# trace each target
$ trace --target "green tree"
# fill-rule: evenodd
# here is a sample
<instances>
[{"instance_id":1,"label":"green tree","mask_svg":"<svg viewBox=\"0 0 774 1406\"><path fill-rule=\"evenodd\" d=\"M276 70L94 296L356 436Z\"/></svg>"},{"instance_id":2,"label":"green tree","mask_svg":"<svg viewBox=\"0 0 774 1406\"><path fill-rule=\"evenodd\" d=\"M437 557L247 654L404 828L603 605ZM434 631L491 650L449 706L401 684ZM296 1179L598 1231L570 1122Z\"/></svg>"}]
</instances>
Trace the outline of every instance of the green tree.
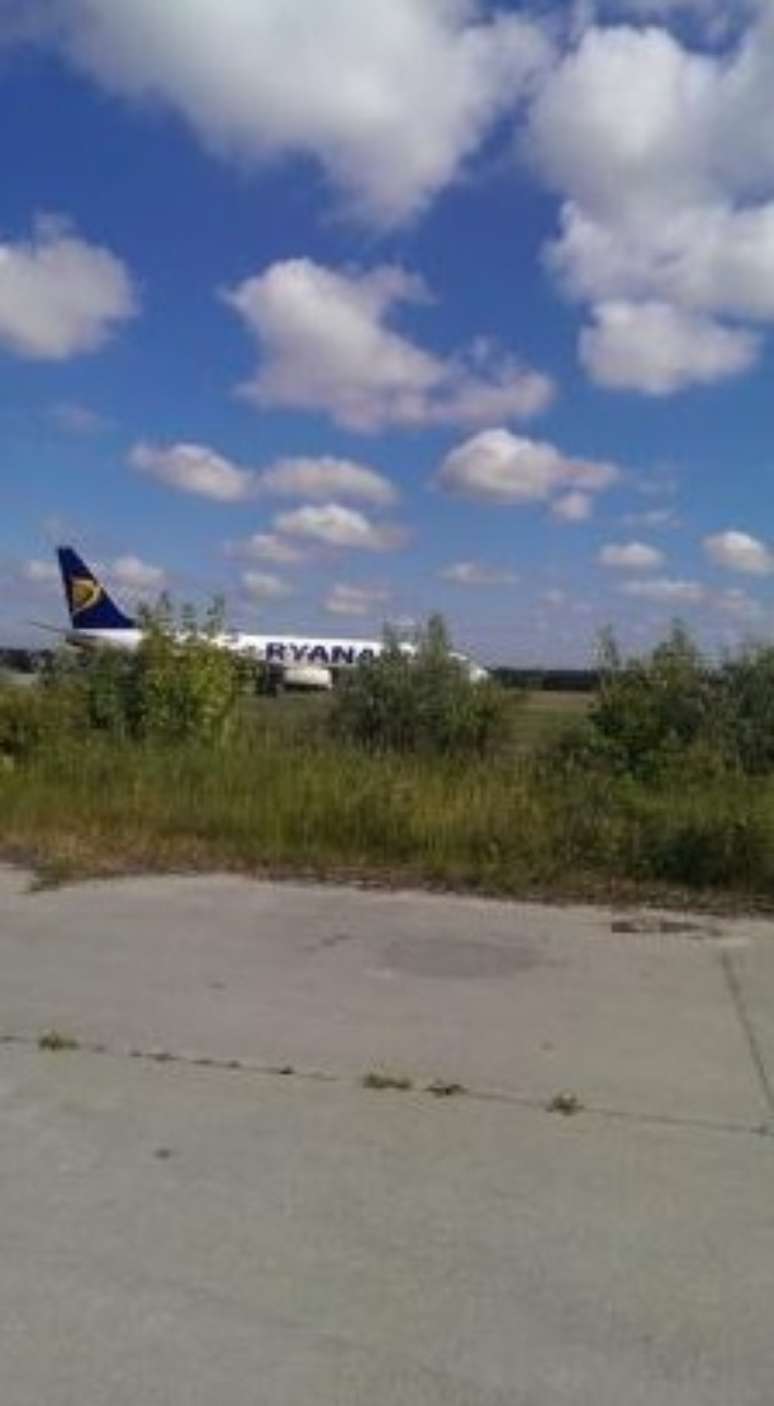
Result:
<instances>
[{"instance_id":1,"label":"green tree","mask_svg":"<svg viewBox=\"0 0 774 1406\"><path fill-rule=\"evenodd\" d=\"M441 616L433 615L418 632L411 647L403 646L394 630L386 629L384 650L378 658L360 665L346 678L334 699L331 724L339 737L370 749L455 755L485 753L502 737L505 720L504 693L492 682L472 683L465 663L452 653L445 624Z\"/></svg>"},{"instance_id":2,"label":"green tree","mask_svg":"<svg viewBox=\"0 0 774 1406\"><path fill-rule=\"evenodd\" d=\"M675 621L667 638L648 656L624 660L612 633L604 635L599 650L600 687L588 719L609 761L622 770L638 776L652 777L697 744L720 745L720 720L717 688L712 672L682 623Z\"/></svg>"}]
</instances>

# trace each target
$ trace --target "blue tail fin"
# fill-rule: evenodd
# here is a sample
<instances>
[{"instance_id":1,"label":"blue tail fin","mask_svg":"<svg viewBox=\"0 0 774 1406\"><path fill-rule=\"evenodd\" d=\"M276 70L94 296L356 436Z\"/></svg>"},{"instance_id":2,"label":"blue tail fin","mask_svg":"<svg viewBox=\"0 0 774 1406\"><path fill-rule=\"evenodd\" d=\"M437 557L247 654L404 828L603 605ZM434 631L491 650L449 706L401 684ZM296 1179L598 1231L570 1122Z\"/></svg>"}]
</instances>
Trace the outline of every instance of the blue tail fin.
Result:
<instances>
[{"instance_id":1,"label":"blue tail fin","mask_svg":"<svg viewBox=\"0 0 774 1406\"><path fill-rule=\"evenodd\" d=\"M136 628L136 622L117 607L105 589L75 551L71 547L63 546L57 552L71 623L74 629L89 630L115 630Z\"/></svg>"}]
</instances>

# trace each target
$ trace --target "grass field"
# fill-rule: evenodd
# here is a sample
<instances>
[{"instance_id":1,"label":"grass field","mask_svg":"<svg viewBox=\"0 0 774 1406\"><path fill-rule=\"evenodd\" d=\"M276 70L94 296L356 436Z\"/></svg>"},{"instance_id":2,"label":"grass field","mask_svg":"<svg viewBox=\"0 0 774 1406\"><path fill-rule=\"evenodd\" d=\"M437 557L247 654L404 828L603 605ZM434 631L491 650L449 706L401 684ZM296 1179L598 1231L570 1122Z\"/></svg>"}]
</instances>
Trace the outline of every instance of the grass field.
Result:
<instances>
[{"instance_id":1,"label":"grass field","mask_svg":"<svg viewBox=\"0 0 774 1406\"><path fill-rule=\"evenodd\" d=\"M569 726L584 717L594 697L589 693L544 691L524 694L514 692L509 699L509 748L522 752L533 751L551 742ZM298 736L320 733L330 708L330 697L325 695L287 695L281 702L268 698L257 698L249 705L260 726L273 736L291 741Z\"/></svg>"},{"instance_id":2,"label":"grass field","mask_svg":"<svg viewBox=\"0 0 774 1406\"><path fill-rule=\"evenodd\" d=\"M0 770L0 848L5 855L36 864L45 880L146 870L222 869L255 874L298 874L414 885L436 885L498 894L644 900L767 903L774 898L774 784L740 777L647 786L606 774L554 772L540 757L541 747L582 715L590 701L585 695L539 695L511 702L510 740L493 757L463 762L430 756L375 754L331 740L326 717L329 701L323 698L261 699L250 705L236 736L223 748L117 743L96 732L54 743L25 761Z\"/></svg>"},{"instance_id":3,"label":"grass field","mask_svg":"<svg viewBox=\"0 0 774 1406\"><path fill-rule=\"evenodd\" d=\"M523 702L514 706L513 734L516 745L528 749L543 746L552 741L571 724L578 721L586 714L592 701L592 695L586 693L545 691L528 694Z\"/></svg>"}]
</instances>

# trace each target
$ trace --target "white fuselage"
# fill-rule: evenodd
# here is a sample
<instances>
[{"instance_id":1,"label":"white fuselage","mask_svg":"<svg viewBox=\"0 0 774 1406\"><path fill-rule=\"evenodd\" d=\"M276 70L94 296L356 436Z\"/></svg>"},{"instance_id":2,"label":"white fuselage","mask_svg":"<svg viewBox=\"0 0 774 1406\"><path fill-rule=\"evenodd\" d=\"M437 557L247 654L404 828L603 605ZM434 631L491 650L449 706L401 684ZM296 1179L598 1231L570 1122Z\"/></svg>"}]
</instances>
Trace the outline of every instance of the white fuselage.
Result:
<instances>
[{"instance_id":1,"label":"white fuselage","mask_svg":"<svg viewBox=\"0 0 774 1406\"><path fill-rule=\"evenodd\" d=\"M321 637L315 636L255 635L238 632L225 632L213 637L213 641L217 646L280 668L309 665L326 668L351 667L378 657L385 649L381 641ZM131 628L121 629L70 630L67 637L70 643L82 646L106 646L128 650L136 650L143 638L143 631ZM414 647L407 644L400 647L405 653L414 654Z\"/></svg>"},{"instance_id":2,"label":"white fuselage","mask_svg":"<svg viewBox=\"0 0 774 1406\"><path fill-rule=\"evenodd\" d=\"M213 643L219 647L263 663L290 682L297 681L300 686L329 687L334 675L340 670L352 668L378 658L385 651L385 643L375 640L321 637L317 636L255 635L235 631L222 633L213 637ZM69 630L67 637L70 643L82 647L108 647L134 651L143 640L143 630L130 628L122 629ZM454 654L455 658L465 665L472 680L479 681L487 677L486 671L461 654ZM401 642L401 652L411 657L416 653L415 645Z\"/></svg>"}]
</instances>

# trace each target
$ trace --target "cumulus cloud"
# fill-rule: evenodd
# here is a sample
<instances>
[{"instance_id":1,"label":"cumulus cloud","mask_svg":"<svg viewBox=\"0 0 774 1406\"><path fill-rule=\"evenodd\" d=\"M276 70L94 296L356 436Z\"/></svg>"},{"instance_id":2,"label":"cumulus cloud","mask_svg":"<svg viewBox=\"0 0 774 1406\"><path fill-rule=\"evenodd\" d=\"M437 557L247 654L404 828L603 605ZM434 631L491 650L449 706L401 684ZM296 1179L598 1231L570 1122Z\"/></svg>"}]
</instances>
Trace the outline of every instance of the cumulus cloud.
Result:
<instances>
[{"instance_id":1,"label":"cumulus cloud","mask_svg":"<svg viewBox=\"0 0 774 1406\"><path fill-rule=\"evenodd\" d=\"M594 326L583 329L579 341L580 360L595 383L613 388L638 390L654 396L669 395L691 384L709 384L747 371L756 363L760 349L760 338L753 332L723 325L711 317L682 310L665 303L635 303L616 301L598 304L593 310Z\"/></svg>"},{"instance_id":2,"label":"cumulus cloud","mask_svg":"<svg viewBox=\"0 0 774 1406\"><path fill-rule=\"evenodd\" d=\"M389 425L413 427L450 423L473 424L531 416L545 409L554 394L551 379L519 366L510 356L500 354L486 339L478 339L465 355L442 360L390 327L390 317L399 305L429 299L422 280L391 264L366 271L336 271L304 258L279 262L222 295L258 342L261 358L255 374L238 391L259 408L288 407L327 413L340 425L360 431L375 431Z\"/></svg>"},{"instance_id":3,"label":"cumulus cloud","mask_svg":"<svg viewBox=\"0 0 774 1406\"><path fill-rule=\"evenodd\" d=\"M194 443L178 442L163 447L140 441L130 452L128 461L131 467L146 473L173 488L225 502L241 501L261 494L329 500L333 497L359 499L378 507L389 505L397 499L397 490L387 478L368 467L352 461L328 456L279 458L262 471L241 467L209 446Z\"/></svg>"},{"instance_id":4,"label":"cumulus cloud","mask_svg":"<svg viewBox=\"0 0 774 1406\"><path fill-rule=\"evenodd\" d=\"M723 613L751 623L761 618L764 612L761 603L740 588L731 588L717 594L714 599L715 608Z\"/></svg>"},{"instance_id":5,"label":"cumulus cloud","mask_svg":"<svg viewBox=\"0 0 774 1406\"><path fill-rule=\"evenodd\" d=\"M318 0L310 8L288 5L287 0L216 0L131 0L28 0L25 9L15 0L10 18L45 39L112 93L172 109L196 131L208 150L245 165L297 154L311 156L361 216L388 225L412 215L455 176L501 117L519 104L548 60L550 48L538 24L507 9L489 15L477 0Z\"/></svg>"},{"instance_id":6,"label":"cumulus cloud","mask_svg":"<svg viewBox=\"0 0 774 1406\"><path fill-rule=\"evenodd\" d=\"M167 578L163 568L149 563L134 554L118 556L106 565L105 572L117 586L133 593L139 594L150 591L158 591L164 588Z\"/></svg>"},{"instance_id":7,"label":"cumulus cloud","mask_svg":"<svg viewBox=\"0 0 774 1406\"><path fill-rule=\"evenodd\" d=\"M762 6L736 43L728 50L691 50L665 28L592 25L546 81L532 109L527 143L539 172L563 196L560 233L546 251L547 262L568 295L592 305L597 326L581 337L584 364L604 383L665 394L690 384L737 374L754 363L761 344L735 321L758 323L774 320L774 153L761 136L774 118L774 9ZM666 367L658 344L666 341ZM616 375L617 358L627 370ZM640 334L647 344L636 353Z\"/></svg>"},{"instance_id":8,"label":"cumulus cloud","mask_svg":"<svg viewBox=\"0 0 774 1406\"><path fill-rule=\"evenodd\" d=\"M451 564L440 571L441 578L462 586L483 587L491 587L499 585L512 585L518 580L517 576L511 571L505 569L493 567L474 561L464 561Z\"/></svg>"},{"instance_id":9,"label":"cumulus cloud","mask_svg":"<svg viewBox=\"0 0 774 1406\"><path fill-rule=\"evenodd\" d=\"M254 600L258 601L283 597L290 593L290 588L287 583L277 576L270 573L250 569L244 571L241 575L241 583L246 593Z\"/></svg>"},{"instance_id":10,"label":"cumulus cloud","mask_svg":"<svg viewBox=\"0 0 774 1406\"><path fill-rule=\"evenodd\" d=\"M61 361L99 349L119 324L137 314L137 301L129 272L119 258L103 247L87 243L74 232L68 222L59 218L39 217L29 241L0 243L0 345L24 359Z\"/></svg>"},{"instance_id":11,"label":"cumulus cloud","mask_svg":"<svg viewBox=\"0 0 774 1406\"><path fill-rule=\"evenodd\" d=\"M335 614L361 617L371 615L375 608L388 600L390 594L382 588L338 583L332 587L325 600L325 609L329 612Z\"/></svg>"},{"instance_id":12,"label":"cumulus cloud","mask_svg":"<svg viewBox=\"0 0 774 1406\"><path fill-rule=\"evenodd\" d=\"M251 561L268 561L278 564L288 565L297 563L303 559L303 552L297 547L274 533L258 532L247 538L226 544L226 551L229 556Z\"/></svg>"},{"instance_id":13,"label":"cumulus cloud","mask_svg":"<svg viewBox=\"0 0 774 1406\"><path fill-rule=\"evenodd\" d=\"M616 482L620 475L619 470L611 464L568 457L551 444L517 436L505 429L495 429L481 432L452 450L444 459L437 477L438 485L449 494L493 503L521 505L554 500L554 509L565 499L564 515L567 514L566 494L577 493L585 496L599 492ZM585 511L584 504L573 504L576 515ZM558 506L559 516L564 511Z\"/></svg>"},{"instance_id":14,"label":"cumulus cloud","mask_svg":"<svg viewBox=\"0 0 774 1406\"><path fill-rule=\"evenodd\" d=\"M560 521L576 523L589 520L593 513L593 501L589 494L575 490L567 493L554 500L551 510L554 517Z\"/></svg>"},{"instance_id":15,"label":"cumulus cloud","mask_svg":"<svg viewBox=\"0 0 774 1406\"><path fill-rule=\"evenodd\" d=\"M37 559L29 559L22 564L22 575L25 580L33 584L48 585L60 581L60 574L56 565L53 561Z\"/></svg>"},{"instance_id":16,"label":"cumulus cloud","mask_svg":"<svg viewBox=\"0 0 774 1406\"><path fill-rule=\"evenodd\" d=\"M167 575L163 568L145 561L136 554L127 553L106 561L98 560L94 562L93 568L99 577L103 577L110 586L134 597L163 590L167 582ZM55 561L32 558L22 564L22 576L30 583L51 586L60 584L60 574Z\"/></svg>"},{"instance_id":17,"label":"cumulus cloud","mask_svg":"<svg viewBox=\"0 0 774 1406\"><path fill-rule=\"evenodd\" d=\"M700 605L706 600L707 593L705 587L696 581L680 579L658 578L628 581L619 588L625 595L663 605L687 606Z\"/></svg>"},{"instance_id":18,"label":"cumulus cloud","mask_svg":"<svg viewBox=\"0 0 774 1406\"><path fill-rule=\"evenodd\" d=\"M263 491L281 496L330 499L330 497L359 499L377 506L391 505L397 498L397 491L389 480L369 467L347 460L322 456L317 458L301 457L280 459L258 476L257 485Z\"/></svg>"},{"instance_id":19,"label":"cumulus cloud","mask_svg":"<svg viewBox=\"0 0 774 1406\"><path fill-rule=\"evenodd\" d=\"M310 504L276 516L273 525L277 532L332 547L380 551L391 550L401 545L405 539L405 531L393 524L374 524L363 512L336 503L321 505Z\"/></svg>"},{"instance_id":20,"label":"cumulus cloud","mask_svg":"<svg viewBox=\"0 0 774 1406\"><path fill-rule=\"evenodd\" d=\"M733 529L706 537L703 544L706 555L713 564L724 569L746 574L762 576L774 573L774 551L763 542L747 533Z\"/></svg>"},{"instance_id":21,"label":"cumulus cloud","mask_svg":"<svg viewBox=\"0 0 774 1406\"><path fill-rule=\"evenodd\" d=\"M130 452L128 460L131 467L147 474L173 488L223 502L233 502L245 499L255 491L255 475L249 471L242 469L209 447L194 443L179 442L165 447L139 442Z\"/></svg>"},{"instance_id":22,"label":"cumulus cloud","mask_svg":"<svg viewBox=\"0 0 774 1406\"><path fill-rule=\"evenodd\" d=\"M650 570L659 568L664 562L664 554L661 550L640 542L636 541L624 544L608 544L603 546L598 555L598 560L601 565L612 568L630 570Z\"/></svg>"}]
</instances>

